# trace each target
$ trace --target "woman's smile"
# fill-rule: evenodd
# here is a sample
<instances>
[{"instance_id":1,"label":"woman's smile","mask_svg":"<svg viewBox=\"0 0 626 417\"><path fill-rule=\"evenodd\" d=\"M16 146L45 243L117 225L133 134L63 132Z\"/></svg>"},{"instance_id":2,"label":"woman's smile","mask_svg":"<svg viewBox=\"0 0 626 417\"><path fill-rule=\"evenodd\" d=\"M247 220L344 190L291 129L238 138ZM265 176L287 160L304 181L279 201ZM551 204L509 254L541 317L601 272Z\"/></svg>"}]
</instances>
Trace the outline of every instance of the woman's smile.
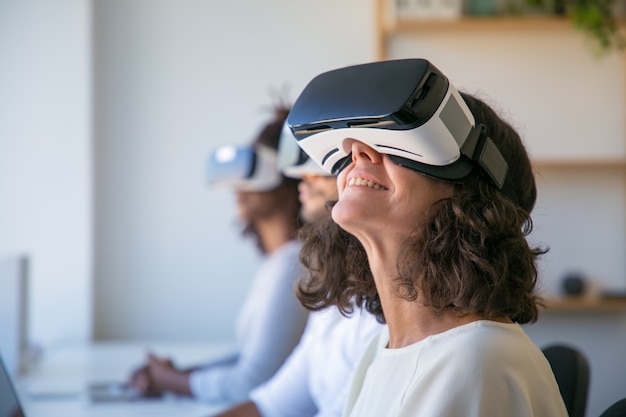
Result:
<instances>
[{"instance_id":1,"label":"woman's smile","mask_svg":"<svg viewBox=\"0 0 626 417\"><path fill-rule=\"evenodd\" d=\"M352 186L363 186L375 189L376 190L388 190L388 188L371 180L361 177L354 177L354 176L348 179L347 186L351 187Z\"/></svg>"}]
</instances>

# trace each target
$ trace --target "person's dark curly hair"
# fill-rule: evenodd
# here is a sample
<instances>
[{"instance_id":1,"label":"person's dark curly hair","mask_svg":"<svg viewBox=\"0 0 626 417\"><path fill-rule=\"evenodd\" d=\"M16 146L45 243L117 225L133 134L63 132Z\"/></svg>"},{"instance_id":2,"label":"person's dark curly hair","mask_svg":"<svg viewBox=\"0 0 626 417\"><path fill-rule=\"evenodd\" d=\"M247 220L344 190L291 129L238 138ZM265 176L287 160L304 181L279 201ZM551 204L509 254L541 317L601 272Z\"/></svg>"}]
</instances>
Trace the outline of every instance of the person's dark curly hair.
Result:
<instances>
[{"instance_id":1,"label":"person's dark curly hair","mask_svg":"<svg viewBox=\"0 0 626 417\"><path fill-rule=\"evenodd\" d=\"M291 213L290 218L293 218L293 230L297 231L303 224L299 216L301 205L298 196L298 186L299 180L287 177L283 175L280 185L276 189L266 192L272 194L281 207ZM278 151L279 141L284 123L289 113L290 107L283 105L278 105L273 110L273 118L262 127L252 144L254 146L263 145ZM255 242L257 247L261 253L265 254L266 250L259 234L253 222L247 222L243 225L242 232L243 237L251 237Z\"/></svg>"},{"instance_id":2,"label":"person's dark curly hair","mask_svg":"<svg viewBox=\"0 0 626 417\"><path fill-rule=\"evenodd\" d=\"M482 123L508 163L509 169L503 188L499 191L477 167L462 181L454 184L452 196L435 203L430 212L432 217L420 233L408 240L399 254L397 264L397 295L408 300L417 300L419 294L423 303L439 310L451 309L462 314L478 313L492 319L506 317L519 324L537 321L539 297L534 293L538 272L536 264L538 257L547 251L541 248L530 247L526 238L532 229L531 213L536 200L536 186L530 161L519 135L484 102L468 94L461 94L478 123ZM316 311L334 304L345 314L350 314L355 307L364 307L384 322L384 315L364 248L356 238L343 230L328 217L324 220L304 227L298 235L302 241L301 261L309 270L309 276L298 283L297 295L305 307Z\"/></svg>"}]
</instances>

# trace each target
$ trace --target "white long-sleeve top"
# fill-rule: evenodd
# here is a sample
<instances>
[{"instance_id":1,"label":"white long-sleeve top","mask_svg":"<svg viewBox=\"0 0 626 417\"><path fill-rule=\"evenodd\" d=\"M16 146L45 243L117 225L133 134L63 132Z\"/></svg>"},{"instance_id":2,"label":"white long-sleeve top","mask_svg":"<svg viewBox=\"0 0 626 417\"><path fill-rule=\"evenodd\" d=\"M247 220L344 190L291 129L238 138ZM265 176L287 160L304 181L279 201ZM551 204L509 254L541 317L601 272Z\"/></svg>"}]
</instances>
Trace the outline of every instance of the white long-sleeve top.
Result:
<instances>
[{"instance_id":1,"label":"white long-sleeve top","mask_svg":"<svg viewBox=\"0 0 626 417\"><path fill-rule=\"evenodd\" d=\"M550 366L543 354L526 335L518 324L508 324L482 320L460 326L399 349L386 349L389 338L387 332L382 332L371 344L362 358L354 375L344 413L346 417L525 417L567 417L567 412Z\"/></svg>"},{"instance_id":2,"label":"white long-sleeve top","mask_svg":"<svg viewBox=\"0 0 626 417\"><path fill-rule=\"evenodd\" d=\"M368 345L370 340L383 327L371 314L357 310L351 317L345 317L340 314L337 308L332 307L319 312L311 313L306 329L301 341L285 363L272 379L252 391L251 398L263 417L340 417L345 403L350 378L359 357Z\"/></svg>"},{"instance_id":3,"label":"white long-sleeve top","mask_svg":"<svg viewBox=\"0 0 626 417\"><path fill-rule=\"evenodd\" d=\"M193 396L203 401L225 404L230 404L246 400L251 390L268 379L276 372L298 343L305 327L308 314L296 298L294 291L295 283L305 271L298 258L300 246L296 241L290 241L267 257L258 270L252 282L243 306L238 316L236 335L239 348L238 354L229 360L222 360L207 364L191 373L189 379L190 386Z\"/></svg>"}]
</instances>

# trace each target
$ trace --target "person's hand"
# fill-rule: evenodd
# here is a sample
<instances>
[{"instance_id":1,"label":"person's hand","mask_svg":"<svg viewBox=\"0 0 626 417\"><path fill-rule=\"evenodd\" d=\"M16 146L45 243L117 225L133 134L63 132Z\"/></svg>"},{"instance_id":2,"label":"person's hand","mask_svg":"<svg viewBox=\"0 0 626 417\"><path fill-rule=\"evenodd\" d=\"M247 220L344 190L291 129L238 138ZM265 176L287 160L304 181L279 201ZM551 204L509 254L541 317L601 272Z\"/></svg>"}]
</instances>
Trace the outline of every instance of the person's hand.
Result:
<instances>
[{"instance_id":1,"label":"person's hand","mask_svg":"<svg viewBox=\"0 0 626 417\"><path fill-rule=\"evenodd\" d=\"M168 383L172 376L178 372L169 358L157 358L153 353L148 353L146 359L146 364L133 371L127 384L145 394L151 393L155 394L159 394L169 390Z\"/></svg>"},{"instance_id":2,"label":"person's hand","mask_svg":"<svg viewBox=\"0 0 626 417\"><path fill-rule=\"evenodd\" d=\"M144 365L134 370L133 370L127 383L129 386L142 392L146 391L150 383L150 379L148 371L148 365Z\"/></svg>"},{"instance_id":3,"label":"person's hand","mask_svg":"<svg viewBox=\"0 0 626 417\"><path fill-rule=\"evenodd\" d=\"M146 395L158 395L167 392L190 396L192 395L189 383L189 375L190 371L177 370L171 360L167 358L159 358L148 352L146 364L133 372L128 384Z\"/></svg>"},{"instance_id":4,"label":"person's hand","mask_svg":"<svg viewBox=\"0 0 626 417\"><path fill-rule=\"evenodd\" d=\"M147 356L147 367L149 378L148 391L162 393L166 391L170 391L180 393L178 388L175 384L175 381L182 372L178 371L174 366L172 362L169 358L159 358L150 353Z\"/></svg>"}]
</instances>

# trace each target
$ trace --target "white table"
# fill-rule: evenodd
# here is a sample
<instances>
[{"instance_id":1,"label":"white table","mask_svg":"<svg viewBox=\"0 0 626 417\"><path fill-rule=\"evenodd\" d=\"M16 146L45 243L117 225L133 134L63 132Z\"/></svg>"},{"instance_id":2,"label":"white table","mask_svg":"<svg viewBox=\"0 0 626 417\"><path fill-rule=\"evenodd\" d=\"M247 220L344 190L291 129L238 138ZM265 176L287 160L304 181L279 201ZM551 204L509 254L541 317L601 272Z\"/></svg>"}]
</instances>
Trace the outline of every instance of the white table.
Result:
<instances>
[{"instance_id":1,"label":"white table","mask_svg":"<svg viewBox=\"0 0 626 417\"><path fill-rule=\"evenodd\" d=\"M98 342L89 344L56 348L46 352L38 363L26 374L16 379L16 386L26 417L47 417L51 416L78 417L174 416L181 417L208 417L224 409L225 405L208 405L189 398L167 396L163 399L126 403L90 404L85 394L85 390L89 382L104 382L125 381L132 370L145 362L145 354L149 349L157 355L171 357L176 366L186 367L200 364L208 359L222 356L234 352L233 344L117 342Z\"/></svg>"}]
</instances>

